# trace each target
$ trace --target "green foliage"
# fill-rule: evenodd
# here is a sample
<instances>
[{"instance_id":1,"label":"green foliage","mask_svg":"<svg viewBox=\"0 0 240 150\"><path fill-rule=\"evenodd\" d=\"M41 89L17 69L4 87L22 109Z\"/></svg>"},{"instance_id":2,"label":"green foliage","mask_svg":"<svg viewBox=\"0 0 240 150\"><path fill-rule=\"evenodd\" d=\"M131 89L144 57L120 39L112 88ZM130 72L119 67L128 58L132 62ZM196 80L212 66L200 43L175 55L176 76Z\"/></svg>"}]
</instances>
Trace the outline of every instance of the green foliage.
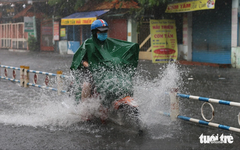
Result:
<instances>
[{"instance_id":1,"label":"green foliage","mask_svg":"<svg viewBox=\"0 0 240 150\"><path fill-rule=\"evenodd\" d=\"M138 3L140 7L140 9L132 9L132 14L134 14L134 19L138 18L138 20L143 16L147 16L151 15L155 17L157 16L158 17L161 15L158 15L164 13L167 4L176 1L182 1L180 0L118 0L120 3L120 9L122 5L121 1L122 2L127 1L134 1ZM80 7L84 5L87 1L88 0L49 0L48 2L49 6L53 7L53 13L56 17L57 16L63 17L73 13L77 12ZM114 0L93 0L96 1L96 5L99 1L116 1Z\"/></svg>"},{"instance_id":2,"label":"green foliage","mask_svg":"<svg viewBox=\"0 0 240 150\"><path fill-rule=\"evenodd\" d=\"M54 6L55 10L55 13L59 14L58 15L71 13L75 12L79 9L78 8L84 5L86 1L84 0L49 0L48 3L48 5L53 6Z\"/></svg>"},{"instance_id":3,"label":"green foliage","mask_svg":"<svg viewBox=\"0 0 240 150\"><path fill-rule=\"evenodd\" d=\"M175 0L134 0L137 2L143 7L150 7L148 6L152 7L155 6L159 6L160 4L164 4L168 2L172 2ZM130 0L118 0L121 1L132 1ZM112 1L114 0L110 0Z\"/></svg>"},{"instance_id":4,"label":"green foliage","mask_svg":"<svg viewBox=\"0 0 240 150\"><path fill-rule=\"evenodd\" d=\"M138 3L140 7L139 9L132 9L132 13L133 11L135 15L134 19L135 18L141 19L141 17L146 16L150 16L152 15L156 17L157 15L155 14L160 14L164 13L165 10L167 5L168 4L179 0L133 0ZM133 1L131 0L119 0L120 2L123 1ZM114 0L110 0L112 1Z\"/></svg>"},{"instance_id":5,"label":"green foliage","mask_svg":"<svg viewBox=\"0 0 240 150\"><path fill-rule=\"evenodd\" d=\"M85 0L77 0L75 4L74 10L79 10L77 9L85 4Z\"/></svg>"},{"instance_id":6,"label":"green foliage","mask_svg":"<svg viewBox=\"0 0 240 150\"><path fill-rule=\"evenodd\" d=\"M48 3L51 7L52 6L62 2L64 0L49 0Z\"/></svg>"},{"instance_id":7,"label":"green foliage","mask_svg":"<svg viewBox=\"0 0 240 150\"><path fill-rule=\"evenodd\" d=\"M37 39L33 36L31 36L29 37L27 43L28 41L28 46L29 50L34 51L38 50L38 48Z\"/></svg>"}]
</instances>

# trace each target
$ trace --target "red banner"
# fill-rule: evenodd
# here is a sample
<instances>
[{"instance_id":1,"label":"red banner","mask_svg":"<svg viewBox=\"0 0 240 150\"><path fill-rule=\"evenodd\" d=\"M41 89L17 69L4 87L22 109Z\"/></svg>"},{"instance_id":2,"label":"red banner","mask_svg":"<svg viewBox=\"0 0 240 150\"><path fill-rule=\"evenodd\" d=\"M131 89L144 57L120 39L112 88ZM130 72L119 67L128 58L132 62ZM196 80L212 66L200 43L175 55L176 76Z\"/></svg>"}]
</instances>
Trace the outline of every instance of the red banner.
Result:
<instances>
[{"instance_id":1,"label":"red banner","mask_svg":"<svg viewBox=\"0 0 240 150\"><path fill-rule=\"evenodd\" d=\"M54 22L54 40L57 41L59 40L59 22Z\"/></svg>"}]
</instances>

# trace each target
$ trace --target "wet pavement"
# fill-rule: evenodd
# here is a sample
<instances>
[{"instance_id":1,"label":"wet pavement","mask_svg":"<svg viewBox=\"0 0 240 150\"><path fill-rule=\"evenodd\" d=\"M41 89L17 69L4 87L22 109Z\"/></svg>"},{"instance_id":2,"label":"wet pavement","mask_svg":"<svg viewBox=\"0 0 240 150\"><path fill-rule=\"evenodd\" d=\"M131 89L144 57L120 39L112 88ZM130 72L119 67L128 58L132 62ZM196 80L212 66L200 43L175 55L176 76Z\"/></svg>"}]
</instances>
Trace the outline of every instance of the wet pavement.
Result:
<instances>
[{"instance_id":1,"label":"wet pavement","mask_svg":"<svg viewBox=\"0 0 240 150\"><path fill-rule=\"evenodd\" d=\"M39 89L34 87L24 88L20 87L19 84L1 79L0 82L0 149L111 149L178 149L239 149L240 141L240 133L233 132L180 120L172 123L168 117L161 117L152 110L162 109L169 111L168 105L169 99L162 94L158 95L154 93L163 93L171 86L178 86L181 93L239 102L240 69L230 68L220 68L205 66L196 66L180 65L168 66L160 64L153 64L149 61L140 60L138 69L139 73L139 80L136 87L142 88L144 90L136 90L137 97L142 98L153 105L146 104L144 111L149 113L144 115L147 126L143 135L139 136L136 132L128 128L109 122L102 124L98 122L82 122L78 120L78 116L71 115L61 107L61 101L72 101L67 95L57 96L56 93ZM4 50L0 50L0 63L4 65L18 67L21 65L30 66L30 69L54 73L58 70L62 70L64 74L68 75L70 66L72 59L72 55L62 55L50 52L29 52L25 53L11 52ZM236 107L225 106L217 104L213 104L215 111L215 115L213 122L235 127L239 127L237 117L240 109ZM180 115L202 119L200 112L203 102L183 99L180 99ZM214 135L220 138L221 134L233 137L233 143L223 143L201 144L199 138L202 134L208 136ZM39 82L44 82L40 78Z\"/></svg>"}]
</instances>

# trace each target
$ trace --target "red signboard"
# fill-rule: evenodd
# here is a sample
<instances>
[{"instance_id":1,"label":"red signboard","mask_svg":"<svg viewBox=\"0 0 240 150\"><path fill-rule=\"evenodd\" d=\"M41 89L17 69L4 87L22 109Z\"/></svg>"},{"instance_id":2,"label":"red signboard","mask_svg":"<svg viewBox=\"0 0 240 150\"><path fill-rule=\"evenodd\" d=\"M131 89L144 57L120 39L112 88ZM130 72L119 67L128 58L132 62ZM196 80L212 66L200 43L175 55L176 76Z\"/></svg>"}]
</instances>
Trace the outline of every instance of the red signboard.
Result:
<instances>
[{"instance_id":1,"label":"red signboard","mask_svg":"<svg viewBox=\"0 0 240 150\"><path fill-rule=\"evenodd\" d=\"M59 40L59 22L55 21L57 22L54 22L54 40L57 41Z\"/></svg>"}]
</instances>

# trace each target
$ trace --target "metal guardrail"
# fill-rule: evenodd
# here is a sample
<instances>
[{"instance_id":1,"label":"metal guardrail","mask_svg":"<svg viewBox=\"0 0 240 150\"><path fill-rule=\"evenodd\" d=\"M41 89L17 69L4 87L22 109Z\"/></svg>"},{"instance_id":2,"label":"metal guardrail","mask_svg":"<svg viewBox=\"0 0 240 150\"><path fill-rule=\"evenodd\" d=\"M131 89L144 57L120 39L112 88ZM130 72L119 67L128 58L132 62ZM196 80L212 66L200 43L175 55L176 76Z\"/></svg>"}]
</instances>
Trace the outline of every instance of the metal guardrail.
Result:
<instances>
[{"instance_id":1,"label":"metal guardrail","mask_svg":"<svg viewBox=\"0 0 240 150\"><path fill-rule=\"evenodd\" d=\"M170 93L169 92L171 103L171 113L169 113L158 111L159 114L166 116L171 117L172 121L177 121L175 120L180 119L204 125L206 125L222 129L227 130L238 132L240 132L240 128L233 127L216 123L210 122L213 119L214 115L214 109L211 103L216 103L224 105L240 107L240 103L236 102L229 101L204 97L196 96L177 93L177 89L172 89ZM0 65L0 79L5 79L11 81L20 83L21 87L26 87L31 86L54 91L57 91L59 95L62 93L67 93L67 91L63 90L62 89L62 79L64 78L68 78L67 76L63 75L62 76L62 71L57 71L57 74L46 72L31 70L29 70L29 66L21 66L19 67L21 68L2 65ZM193 118L179 115L179 97L188 99L197 100L205 102L202 106L201 111L202 116L205 121L198 119ZM46 75L45 82L47 84L46 80L49 80L48 76L53 76L57 78L57 88L50 87L46 84L45 86L36 84L37 82L37 74L41 74ZM212 110L212 118L207 120L203 114L203 107L206 103L211 106ZM30 83L29 80L29 73L34 73L34 79L35 83ZM8 70L6 69L13 69L13 73L12 78L8 78ZM20 72L20 80L16 79L16 74L15 70L19 70ZM5 68L4 71L4 76L1 76L1 68ZM238 122L240 126L240 112L238 116Z\"/></svg>"},{"instance_id":2,"label":"metal guardrail","mask_svg":"<svg viewBox=\"0 0 240 150\"><path fill-rule=\"evenodd\" d=\"M168 94L170 95L171 103L171 113L162 112L158 112L161 114L165 116L169 116L174 121L177 119L181 119L187 121L194 122L200 124L214 127L226 130L228 130L236 132L240 132L240 128L233 127L216 123L210 122L213 119L214 115L214 109L211 103L209 102L221 104L223 105L234 106L240 107L240 103L236 102L229 101L217 99L202 97L198 96L188 95L179 93L178 94L176 89L174 89ZM205 102L202 106L201 109L201 114L204 120L204 121L202 120L184 116L179 115L179 97L193 100L197 100ZM206 103L207 104L211 106L212 112L212 118L210 119L206 119L203 113L203 107ZM238 122L240 126L240 112L238 115Z\"/></svg>"},{"instance_id":3,"label":"metal guardrail","mask_svg":"<svg viewBox=\"0 0 240 150\"><path fill-rule=\"evenodd\" d=\"M1 69L0 72L0 79L5 79L11 81L20 83L20 80L17 80L16 77L16 71L14 70L19 70L21 69L17 67L13 67L4 65L0 65L0 68L5 68L4 71L4 76L1 76ZM13 74L12 78L10 78L8 77L8 73L7 69L13 69L12 75Z\"/></svg>"},{"instance_id":4,"label":"metal guardrail","mask_svg":"<svg viewBox=\"0 0 240 150\"><path fill-rule=\"evenodd\" d=\"M215 99L203 97L190 95L182 94L178 93L177 96L180 97L190 99L202 101L207 102L217 103L220 104L227 105L240 107L240 103L236 102L227 101L225 100Z\"/></svg>"},{"instance_id":5,"label":"metal guardrail","mask_svg":"<svg viewBox=\"0 0 240 150\"><path fill-rule=\"evenodd\" d=\"M23 87L27 87L31 86L54 91L57 91L59 95L62 93L67 93L67 91L66 90L62 90L63 87L62 82L63 82L62 79L67 78L68 78L68 76L62 75L62 71L57 71L57 74L47 72L32 70L29 69L29 66L25 66L15 67L3 65L0 65L0 79L3 79L11 81L21 83L19 84ZM49 76L52 76L57 78L57 88L50 87L48 84L49 82ZM39 74L46 75L45 80L45 85L41 85L37 84L38 79L38 75L36 74ZM35 83L30 83L29 80L29 73L34 73L33 82ZM9 77L8 73L8 69L12 69L13 70L12 74L12 78ZM21 79L16 79L16 70L21 71L19 72L20 78ZM4 68L4 74L2 77L1 74L1 68Z\"/></svg>"}]
</instances>

